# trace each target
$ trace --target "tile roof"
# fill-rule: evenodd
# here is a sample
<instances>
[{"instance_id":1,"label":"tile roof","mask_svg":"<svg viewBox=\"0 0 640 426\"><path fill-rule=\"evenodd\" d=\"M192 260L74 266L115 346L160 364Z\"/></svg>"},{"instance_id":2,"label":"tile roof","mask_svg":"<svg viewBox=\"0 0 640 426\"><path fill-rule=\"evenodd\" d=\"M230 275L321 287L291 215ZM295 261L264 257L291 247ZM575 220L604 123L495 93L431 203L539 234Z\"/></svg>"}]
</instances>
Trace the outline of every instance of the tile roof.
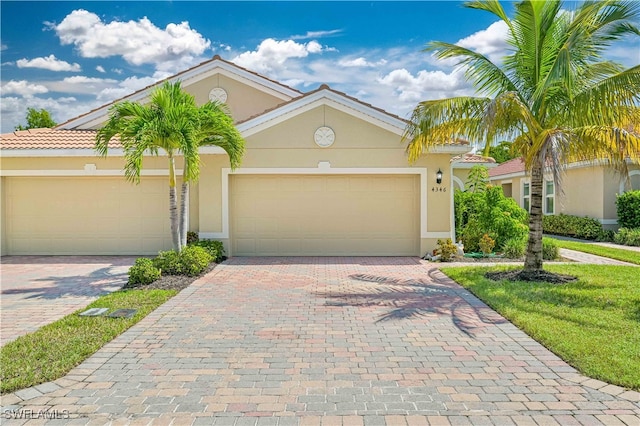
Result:
<instances>
[{"instance_id":1,"label":"tile roof","mask_svg":"<svg viewBox=\"0 0 640 426\"><path fill-rule=\"evenodd\" d=\"M501 164L496 167L489 170L489 177L491 178L514 173L521 173L525 171L524 163L521 157L519 157L508 161Z\"/></svg>"},{"instance_id":2,"label":"tile roof","mask_svg":"<svg viewBox=\"0 0 640 426\"><path fill-rule=\"evenodd\" d=\"M0 149L5 150L46 149L93 149L95 144L96 130L77 130L59 129L41 128L13 132L0 135ZM116 136L109 147L117 148L121 147Z\"/></svg>"},{"instance_id":3,"label":"tile roof","mask_svg":"<svg viewBox=\"0 0 640 426\"><path fill-rule=\"evenodd\" d=\"M485 157L479 154L469 153L464 154L456 156L451 159L451 163L475 163L479 164L488 163L496 163L495 159L491 157ZM466 144L470 144L468 141L460 140L466 142Z\"/></svg>"}]
</instances>

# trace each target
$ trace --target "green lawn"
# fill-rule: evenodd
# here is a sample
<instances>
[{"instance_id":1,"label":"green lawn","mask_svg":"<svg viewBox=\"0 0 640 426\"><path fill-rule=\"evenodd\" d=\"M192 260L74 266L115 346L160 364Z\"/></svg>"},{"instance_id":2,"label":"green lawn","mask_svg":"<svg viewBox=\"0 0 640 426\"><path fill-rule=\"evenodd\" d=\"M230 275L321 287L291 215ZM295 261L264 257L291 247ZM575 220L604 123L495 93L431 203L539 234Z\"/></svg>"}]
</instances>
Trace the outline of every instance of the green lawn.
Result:
<instances>
[{"instance_id":1,"label":"green lawn","mask_svg":"<svg viewBox=\"0 0 640 426\"><path fill-rule=\"evenodd\" d=\"M618 260L640 265L640 253L629 250L607 247L598 245L573 241L562 240L553 238L559 247L583 252Z\"/></svg>"},{"instance_id":2,"label":"green lawn","mask_svg":"<svg viewBox=\"0 0 640 426\"><path fill-rule=\"evenodd\" d=\"M635 390L640 390L640 289L639 268L628 266L576 265L548 265L544 268L553 272L573 275L579 278L577 282L561 285L502 281L496 282L485 278L483 274L489 270L505 269L506 267L488 268L484 267L442 268L443 272L469 290L528 334L587 376Z\"/></svg>"},{"instance_id":3,"label":"green lawn","mask_svg":"<svg viewBox=\"0 0 640 426\"><path fill-rule=\"evenodd\" d=\"M136 323L176 294L175 290L126 290L112 293L101 297L85 308L7 344L0 349L0 390L3 394L60 378L107 343ZM135 316L131 319L100 317L81 317L77 314L93 307L109 308L110 311L122 308L133 308L138 310Z\"/></svg>"}]
</instances>

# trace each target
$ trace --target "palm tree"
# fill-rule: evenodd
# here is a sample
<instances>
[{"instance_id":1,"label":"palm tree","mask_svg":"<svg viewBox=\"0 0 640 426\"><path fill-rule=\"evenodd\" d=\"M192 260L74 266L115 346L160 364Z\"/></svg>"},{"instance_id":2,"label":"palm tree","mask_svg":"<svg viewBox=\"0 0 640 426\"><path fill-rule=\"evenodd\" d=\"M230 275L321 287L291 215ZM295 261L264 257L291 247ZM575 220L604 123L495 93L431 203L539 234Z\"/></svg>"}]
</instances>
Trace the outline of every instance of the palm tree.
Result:
<instances>
[{"instance_id":1,"label":"palm tree","mask_svg":"<svg viewBox=\"0 0 640 426\"><path fill-rule=\"evenodd\" d=\"M416 106L404 136L410 161L415 161L431 147L459 137L484 142L486 156L492 144L505 139L513 140L515 151L521 153L531 180L529 234L524 270L519 275L520 279L542 275L542 220L543 174L546 169L553 173L555 184L560 188L563 169L569 162L606 160L624 176L628 173L626 159L638 160L640 156L640 65L625 69L619 64L603 59L603 54L612 43L626 36L640 35L637 24L640 13L640 3L634 1L606 0L581 2L575 11L564 10L560 0L525 0L515 4L515 17L510 20L498 0L478 0L465 3L466 7L487 11L499 17L507 26L510 51L501 64L492 63L486 56L456 45L442 42L430 42L425 50L441 59L454 59L465 69L466 77L484 97L460 97L422 102Z\"/></svg>"},{"instance_id":2,"label":"palm tree","mask_svg":"<svg viewBox=\"0 0 640 426\"><path fill-rule=\"evenodd\" d=\"M124 169L126 180L138 184L145 154L157 155L162 151L167 155L169 162L169 196L171 232L174 249L179 252L185 245L188 223L189 183L198 181L200 169L199 147L203 145L216 145L222 147L229 156L231 168L235 169L239 164L244 154L244 141L234 124L226 107L219 103L209 102L200 107L196 105L194 97L181 89L180 81L173 83L167 82L152 92L149 104L126 101L114 104L110 109L109 120L97 133L95 148L100 155L107 156L109 144L114 137L118 136L124 151L125 164ZM177 202L175 157L180 155L184 158L180 215Z\"/></svg>"}]
</instances>

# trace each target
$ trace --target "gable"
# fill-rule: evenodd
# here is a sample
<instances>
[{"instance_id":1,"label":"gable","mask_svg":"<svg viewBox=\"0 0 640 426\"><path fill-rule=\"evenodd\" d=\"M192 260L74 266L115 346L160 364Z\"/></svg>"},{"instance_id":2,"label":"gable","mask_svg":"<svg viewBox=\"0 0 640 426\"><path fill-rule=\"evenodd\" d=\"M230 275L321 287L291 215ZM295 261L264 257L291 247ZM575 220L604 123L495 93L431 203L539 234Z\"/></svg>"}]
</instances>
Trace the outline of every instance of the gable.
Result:
<instances>
[{"instance_id":1,"label":"gable","mask_svg":"<svg viewBox=\"0 0 640 426\"><path fill-rule=\"evenodd\" d=\"M238 122L297 97L301 96L301 92L282 84L250 71L215 56L212 60L207 61L192 68L149 86L123 98L119 99L59 125L59 129L99 129L108 118L109 107L118 102L127 101L146 103L149 99L150 93L165 82L181 81L183 89L195 96L197 104L203 104L209 100L209 94L212 89L218 87L222 88L226 91L228 96L227 101L232 111L234 119Z\"/></svg>"}]
</instances>

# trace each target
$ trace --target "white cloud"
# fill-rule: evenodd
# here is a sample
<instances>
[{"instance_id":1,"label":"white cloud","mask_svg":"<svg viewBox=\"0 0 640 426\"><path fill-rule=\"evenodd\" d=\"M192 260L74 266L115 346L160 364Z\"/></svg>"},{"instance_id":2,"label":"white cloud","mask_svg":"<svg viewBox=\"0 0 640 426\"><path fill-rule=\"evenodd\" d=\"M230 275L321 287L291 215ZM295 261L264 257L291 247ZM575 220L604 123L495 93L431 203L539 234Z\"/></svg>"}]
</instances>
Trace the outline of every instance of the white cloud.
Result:
<instances>
[{"instance_id":1,"label":"white cloud","mask_svg":"<svg viewBox=\"0 0 640 426\"><path fill-rule=\"evenodd\" d=\"M71 71L76 72L81 71L81 66L77 63L71 64L65 61L58 59L52 54L46 57L40 57L29 60L25 58L17 60L16 64L18 68L38 68L53 71Z\"/></svg>"},{"instance_id":2,"label":"white cloud","mask_svg":"<svg viewBox=\"0 0 640 426\"><path fill-rule=\"evenodd\" d=\"M124 72L123 71L122 69L115 68L114 67L111 71L119 75L120 75Z\"/></svg>"},{"instance_id":3,"label":"white cloud","mask_svg":"<svg viewBox=\"0 0 640 426\"><path fill-rule=\"evenodd\" d=\"M354 59L342 59L337 63L341 66L346 67L374 67L384 65L388 62L384 58L376 62L371 62L367 61L364 57L359 57Z\"/></svg>"},{"instance_id":4,"label":"white cloud","mask_svg":"<svg viewBox=\"0 0 640 426\"><path fill-rule=\"evenodd\" d=\"M386 75L378 80L382 84L393 88L400 101L416 103L425 99L435 99L457 95L458 91L467 91L469 87L465 80L462 72L458 71L454 71L449 74L439 71L431 71L421 70L415 76L405 69L397 69L390 72Z\"/></svg>"},{"instance_id":5,"label":"white cloud","mask_svg":"<svg viewBox=\"0 0 640 426\"><path fill-rule=\"evenodd\" d=\"M27 108L44 109L50 112L53 120L59 123L80 115L100 105L96 102L79 102L75 97L49 98L42 98L34 97L30 98L14 97L2 97L0 104L0 112L2 116L1 127L1 132L4 133L12 132L17 124L26 124L26 120Z\"/></svg>"},{"instance_id":6,"label":"white cloud","mask_svg":"<svg viewBox=\"0 0 640 426\"><path fill-rule=\"evenodd\" d=\"M7 45L3 43L4 44L0 44L0 51L3 51L8 49L8 46Z\"/></svg>"},{"instance_id":7,"label":"white cloud","mask_svg":"<svg viewBox=\"0 0 640 426\"><path fill-rule=\"evenodd\" d=\"M323 51L323 47L316 41L311 41L307 43L298 43L292 40L280 41L270 38L262 41L255 51L249 51L242 53L231 60L232 62L257 72L264 73L286 69L285 62L290 59L295 58L305 58L310 54L319 53Z\"/></svg>"},{"instance_id":8,"label":"white cloud","mask_svg":"<svg viewBox=\"0 0 640 426\"><path fill-rule=\"evenodd\" d=\"M119 82L114 79L90 77L78 75L76 76L67 77L61 80L45 83L51 92L68 93L90 95L94 96L105 88L112 87Z\"/></svg>"},{"instance_id":9,"label":"white cloud","mask_svg":"<svg viewBox=\"0 0 640 426\"><path fill-rule=\"evenodd\" d=\"M95 69L99 72L101 73L105 73L106 71L101 65L97 65Z\"/></svg>"},{"instance_id":10,"label":"white cloud","mask_svg":"<svg viewBox=\"0 0 640 426\"><path fill-rule=\"evenodd\" d=\"M55 31L63 45L74 44L81 56L91 58L104 58L114 56L121 56L128 62L135 65L150 64L160 65L170 63L176 66L181 66L199 56L209 49L211 43L195 30L191 29L188 22L183 22L179 24L170 23L163 29L157 27L146 17L136 21L120 22L122 21L103 22L96 14L80 9L73 11L58 24L49 24Z\"/></svg>"},{"instance_id":11,"label":"white cloud","mask_svg":"<svg viewBox=\"0 0 640 426\"><path fill-rule=\"evenodd\" d=\"M343 32L341 29L333 29L335 30L313 31L307 31L307 33L303 35L294 35L289 38L292 40L311 39L315 39L333 35Z\"/></svg>"},{"instance_id":12,"label":"white cloud","mask_svg":"<svg viewBox=\"0 0 640 426\"><path fill-rule=\"evenodd\" d=\"M479 31L458 41L457 45L470 49L487 57L493 62L501 62L502 58L507 55L509 46L507 42L508 29L507 24L503 21L497 21L484 30Z\"/></svg>"},{"instance_id":13,"label":"white cloud","mask_svg":"<svg viewBox=\"0 0 640 426\"><path fill-rule=\"evenodd\" d=\"M30 97L34 95L47 93L49 90L44 86L40 84L36 84L30 83L25 80L16 81L14 80L10 80L2 85L0 88L2 95L14 94L26 97Z\"/></svg>"},{"instance_id":14,"label":"white cloud","mask_svg":"<svg viewBox=\"0 0 640 426\"><path fill-rule=\"evenodd\" d=\"M109 102L121 98L155 83L171 75L167 73L157 72L151 77L137 77L133 76L119 82L117 86L107 87L100 91L97 95L96 99L102 102Z\"/></svg>"}]
</instances>

